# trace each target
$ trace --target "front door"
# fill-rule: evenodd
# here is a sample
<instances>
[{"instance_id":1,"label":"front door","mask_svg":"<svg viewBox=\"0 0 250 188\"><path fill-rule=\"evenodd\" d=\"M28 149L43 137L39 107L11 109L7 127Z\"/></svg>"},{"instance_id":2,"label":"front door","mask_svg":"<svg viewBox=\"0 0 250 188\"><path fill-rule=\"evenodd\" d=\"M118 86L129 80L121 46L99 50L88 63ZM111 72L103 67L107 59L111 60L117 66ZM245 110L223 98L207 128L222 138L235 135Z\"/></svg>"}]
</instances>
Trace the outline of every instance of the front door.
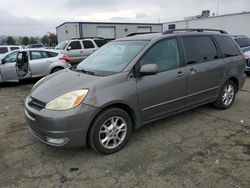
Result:
<instances>
[{"instance_id":1,"label":"front door","mask_svg":"<svg viewBox=\"0 0 250 188\"><path fill-rule=\"evenodd\" d=\"M211 37L212 36L208 36L203 35L201 36L186 36L182 37L184 48L187 67L187 73L188 85L187 83L188 91L188 105L192 106L198 104L209 102L211 100L215 99L217 95L226 70L225 66L225 62L219 58L219 54L215 44Z\"/></svg>"},{"instance_id":2,"label":"front door","mask_svg":"<svg viewBox=\"0 0 250 188\"><path fill-rule=\"evenodd\" d=\"M138 100L142 119L144 123L158 118L167 114L172 113L181 109L186 105L186 95L187 91L186 82L186 69L183 65L180 57L177 39L175 38L169 38L161 41L155 44L143 57L140 62L140 66L147 64L156 64L158 67L159 73L155 75L145 76L139 77L137 80Z\"/></svg>"},{"instance_id":3,"label":"front door","mask_svg":"<svg viewBox=\"0 0 250 188\"><path fill-rule=\"evenodd\" d=\"M26 79L31 77L31 73L29 69L29 57L28 52L24 51L23 52L19 52L17 56L16 66L18 78L21 79Z\"/></svg>"},{"instance_id":4,"label":"front door","mask_svg":"<svg viewBox=\"0 0 250 188\"><path fill-rule=\"evenodd\" d=\"M93 42L90 40L83 40L82 42L84 50L83 52L83 56L84 60L86 58L91 54L98 49L98 48L94 46Z\"/></svg>"},{"instance_id":5,"label":"front door","mask_svg":"<svg viewBox=\"0 0 250 188\"><path fill-rule=\"evenodd\" d=\"M6 56L6 57L1 60L0 65L0 70L1 78L3 82L18 82L18 79L16 67L16 60L18 52L19 51L14 51Z\"/></svg>"},{"instance_id":6,"label":"front door","mask_svg":"<svg viewBox=\"0 0 250 188\"><path fill-rule=\"evenodd\" d=\"M67 46L66 51L66 53L65 54L69 56L71 64L72 63L79 63L83 58L82 59L83 54L83 50L82 45L80 42L81 41L73 41Z\"/></svg>"}]
</instances>

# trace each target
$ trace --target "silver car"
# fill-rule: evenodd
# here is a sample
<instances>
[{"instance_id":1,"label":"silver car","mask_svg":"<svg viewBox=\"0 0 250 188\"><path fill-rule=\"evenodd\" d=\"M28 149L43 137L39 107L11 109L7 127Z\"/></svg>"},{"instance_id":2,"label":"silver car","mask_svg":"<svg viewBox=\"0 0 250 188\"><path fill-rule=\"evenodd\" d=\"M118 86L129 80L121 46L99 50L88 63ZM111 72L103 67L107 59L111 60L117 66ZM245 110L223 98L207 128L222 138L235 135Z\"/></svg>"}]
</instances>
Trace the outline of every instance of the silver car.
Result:
<instances>
[{"instance_id":1,"label":"silver car","mask_svg":"<svg viewBox=\"0 0 250 188\"><path fill-rule=\"evenodd\" d=\"M71 67L69 60L68 56L62 54L57 51L53 50L37 49L27 49L23 50L18 50L10 52L5 54L0 57L0 82L17 82L20 80L44 76L55 72L62 69Z\"/></svg>"}]
</instances>

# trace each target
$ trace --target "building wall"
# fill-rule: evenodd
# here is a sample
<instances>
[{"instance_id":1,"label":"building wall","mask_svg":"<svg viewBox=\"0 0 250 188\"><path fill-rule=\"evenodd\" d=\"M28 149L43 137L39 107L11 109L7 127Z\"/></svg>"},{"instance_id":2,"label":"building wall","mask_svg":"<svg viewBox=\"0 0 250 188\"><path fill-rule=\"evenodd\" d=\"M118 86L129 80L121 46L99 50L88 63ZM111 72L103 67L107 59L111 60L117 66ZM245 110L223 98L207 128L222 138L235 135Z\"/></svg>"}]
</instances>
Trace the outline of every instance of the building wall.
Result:
<instances>
[{"instance_id":1,"label":"building wall","mask_svg":"<svg viewBox=\"0 0 250 188\"><path fill-rule=\"evenodd\" d=\"M111 24L104 23L106 24L98 23L80 23L77 22L73 23L66 23L61 25L56 28L58 40L60 42L68 39L80 37L97 37L98 35L98 27L105 27L109 26L111 27L115 27L115 38L120 38L125 37L129 34L138 32L137 31L138 27L151 27L151 32L162 32L162 24L153 25L147 24L124 24L118 23L120 24L115 24L109 23Z\"/></svg>"},{"instance_id":2,"label":"building wall","mask_svg":"<svg viewBox=\"0 0 250 188\"><path fill-rule=\"evenodd\" d=\"M176 24L176 29L189 28L202 28L221 29L226 31L230 34L235 35L245 35L249 37L250 37L250 13L244 13L240 14L237 14L220 16L216 16L207 18L191 20L185 20L173 22L164 23L163 26L163 30L168 30L168 26L171 24Z\"/></svg>"},{"instance_id":3,"label":"building wall","mask_svg":"<svg viewBox=\"0 0 250 188\"><path fill-rule=\"evenodd\" d=\"M59 42L63 41L64 40L68 40L74 38L78 38L80 37L79 32L79 24L77 23L66 23L62 25L61 26L56 28L57 35L58 41Z\"/></svg>"}]
</instances>

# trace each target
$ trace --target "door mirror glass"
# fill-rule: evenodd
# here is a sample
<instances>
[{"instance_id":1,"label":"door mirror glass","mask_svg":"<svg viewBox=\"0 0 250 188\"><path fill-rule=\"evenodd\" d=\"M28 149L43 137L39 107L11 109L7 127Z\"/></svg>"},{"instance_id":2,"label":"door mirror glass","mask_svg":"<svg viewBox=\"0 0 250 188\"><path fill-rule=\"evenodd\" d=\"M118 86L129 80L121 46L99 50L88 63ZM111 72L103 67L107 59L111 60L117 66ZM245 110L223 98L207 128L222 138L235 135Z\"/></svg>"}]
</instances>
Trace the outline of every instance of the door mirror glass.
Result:
<instances>
[{"instance_id":1,"label":"door mirror glass","mask_svg":"<svg viewBox=\"0 0 250 188\"><path fill-rule=\"evenodd\" d=\"M70 46L69 46L67 47L67 51L69 51L73 48Z\"/></svg>"},{"instance_id":2,"label":"door mirror glass","mask_svg":"<svg viewBox=\"0 0 250 188\"><path fill-rule=\"evenodd\" d=\"M158 73L158 66L155 64L144 64L146 65L142 65L140 69L140 74L143 75L154 75Z\"/></svg>"}]
</instances>

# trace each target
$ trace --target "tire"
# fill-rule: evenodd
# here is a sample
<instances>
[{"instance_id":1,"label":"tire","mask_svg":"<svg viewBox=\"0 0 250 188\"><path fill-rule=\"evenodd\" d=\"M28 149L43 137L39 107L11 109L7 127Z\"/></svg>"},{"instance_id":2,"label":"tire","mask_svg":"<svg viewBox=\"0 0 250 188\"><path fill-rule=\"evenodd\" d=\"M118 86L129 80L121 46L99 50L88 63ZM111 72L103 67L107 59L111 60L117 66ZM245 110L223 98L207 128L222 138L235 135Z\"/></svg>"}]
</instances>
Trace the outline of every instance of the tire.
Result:
<instances>
[{"instance_id":1,"label":"tire","mask_svg":"<svg viewBox=\"0 0 250 188\"><path fill-rule=\"evenodd\" d=\"M216 108L221 109L227 109L231 107L235 99L236 93L236 89L237 89L236 85L233 81L229 80L223 85L223 86L220 91L217 99L213 104ZM230 93L230 89L231 87L231 91Z\"/></svg>"},{"instance_id":2,"label":"tire","mask_svg":"<svg viewBox=\"0 0 250 188\"><path fill-rule=\"evenodd\" d=\"M88 137L88 141L89 145L92 149L98 153L105 154L111 154L117 152L123 148L127 143L131 134L132 130L132 121L128 113L123 110L119 108L109 108L97 116L92 125L89 132Z\"/></svg>"},{"instance_id":3,"label":"tire","mask_svg":"<svg viewBox=\"0 0 250 188\"><path fill-rule=\"evenodd\" d=\"M59 71L63 69L64 68L58 67L57 68L53 68L50 74L52 74Z\"/></svg>"}]
</instances>

